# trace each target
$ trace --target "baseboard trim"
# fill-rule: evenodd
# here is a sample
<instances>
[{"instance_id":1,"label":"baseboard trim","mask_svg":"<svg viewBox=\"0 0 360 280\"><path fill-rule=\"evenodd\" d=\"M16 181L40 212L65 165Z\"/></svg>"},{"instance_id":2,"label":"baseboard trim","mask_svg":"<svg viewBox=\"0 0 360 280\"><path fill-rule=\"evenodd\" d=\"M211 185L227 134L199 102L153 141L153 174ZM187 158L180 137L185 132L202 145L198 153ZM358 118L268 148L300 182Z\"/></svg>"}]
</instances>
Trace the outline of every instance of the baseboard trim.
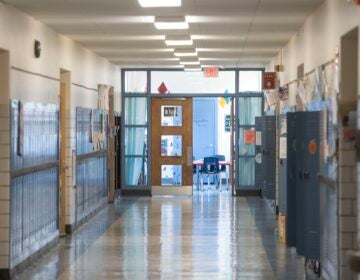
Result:
<instances>
[{"instance_id":1,"label":"baseboard trim","mask_svg":"<svg viewBox=\"0 0 360 280\"><path fill-rule=\"evenodd\" d=\"M139 197L146 196L144 197L148 196L146 197L152 196L151 191L152 190L122 190L121 193L122 196L132 196Z\"/></svg>"},{"instance_id":2,"label":"baseboard trim","mask_svg":"<svg viewBox=\"0 0 360 280\"><path fill-rule=\"evenodd\" d=\"M236 190L236 192L235 196L240 197L260 197L261 192L259 191L261 190Z\"/></svg>"},{"instance_id":3,"label":"baseboard trim","mask_svg":"<svg viewBox=\"0 0 360 280\"><path fill-rule=\"evenodd\" d=\"M97 208L91 212L86 216L79 220L79 221L72 224L69 224L65 225L65 232L67 235L71 235L72 234L83 225L89 221L89 220L95 216L107 206L108 204L107 200L103 200L105 201Z\"/></svg>"},{"instance_id":4,"label":"baseboard trim","mask_svg":"<svg viewBox=\"0 0 360 280\"><path fill-rule=\"evenodd\" d=\"M5 280L10 280L11 278L11 276L10 269L0 269L0 279Z\"/></svg>"},{"instance_id":5,"label":"baseboard trim","mask_svg":"<svg viewBox=\"0 0 360 280\"><path fill-rule=\"evenodd\" d=\"M11 269L0 269L0 279L3 280L10 280L15 278L20 274L24 272L27 269L38 259L42 257L42 255L46 254L47 253L58 244L59 239L59 235L53 239L44 246L37 251L35 252L23 261Z\"/></svg>"}]
</instances>

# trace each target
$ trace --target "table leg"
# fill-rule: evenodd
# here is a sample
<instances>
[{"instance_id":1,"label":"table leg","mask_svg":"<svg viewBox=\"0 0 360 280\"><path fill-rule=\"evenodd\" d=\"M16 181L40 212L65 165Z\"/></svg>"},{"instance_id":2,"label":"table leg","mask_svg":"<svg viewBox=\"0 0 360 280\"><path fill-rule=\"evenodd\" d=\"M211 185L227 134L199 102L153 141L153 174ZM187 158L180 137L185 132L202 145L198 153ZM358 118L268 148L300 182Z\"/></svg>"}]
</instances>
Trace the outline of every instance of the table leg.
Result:
<instances>
[{"instance_id":1,"label":"table leg","mask_svg":"<svg viewBox=\"0 0 360 280\"><path fill-rule=\"evenodd\" d=\"M199 192L200 186L200 184L199 186L200 182L199 167L199 165L196 165L197 180L197 189Z\"/></svg>"}]
</instances>

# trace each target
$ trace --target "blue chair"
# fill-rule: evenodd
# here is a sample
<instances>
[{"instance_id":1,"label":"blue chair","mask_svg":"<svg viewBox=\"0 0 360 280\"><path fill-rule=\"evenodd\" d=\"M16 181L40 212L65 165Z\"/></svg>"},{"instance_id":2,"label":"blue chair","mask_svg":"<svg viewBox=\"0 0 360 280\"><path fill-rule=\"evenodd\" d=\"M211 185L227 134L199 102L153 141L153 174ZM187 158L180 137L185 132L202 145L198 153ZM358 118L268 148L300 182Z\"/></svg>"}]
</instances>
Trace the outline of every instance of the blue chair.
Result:
<instances>
[{"instance_id":1,"label":"blue chair","mask_svg":"<svg viewBox=\"0 0 360 280\"><path fill-rule=\"evenodd\" d=\"M226 175L227 188L229 191L229 175L227 171L226 165L220 165L220 176L222 172L223 173ZM212 157L216 157L220 160L218 161L225 161L225 156L223 155L215 155ZM220 183L221 181L221 175L220 177ZM221 182L220 185L221 187Z\"/></svg>"},{"instance_id":2,"label":"blue chair","mask_svg":"<svg viewBox=\"0 0 360 280\"><path fill-rule=\"evenodd\" d=\"M208 191L210 187L210 175L215 176L217 181L217 187L219 184L219 173L220 175L219 159L216 157L205 157L204 160L203 164L200 171L201 175L201 185L202 191L204 190L203 185L203 175L207 175L208 177Z\"/></svg>"}]
</instances>

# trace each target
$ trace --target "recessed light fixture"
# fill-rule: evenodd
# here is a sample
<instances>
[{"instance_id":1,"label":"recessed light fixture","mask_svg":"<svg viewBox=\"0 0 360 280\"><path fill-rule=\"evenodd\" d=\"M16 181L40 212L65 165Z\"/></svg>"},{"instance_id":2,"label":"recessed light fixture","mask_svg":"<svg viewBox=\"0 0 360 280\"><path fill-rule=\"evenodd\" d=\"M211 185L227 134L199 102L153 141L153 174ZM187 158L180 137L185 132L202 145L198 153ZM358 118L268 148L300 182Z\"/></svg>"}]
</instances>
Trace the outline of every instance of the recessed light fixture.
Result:
<instances>
[{"instance_id":1,"label":"recessed light fixture","mask_svg":"<svg viewBox=\"0 0 360 280\"><path fill-rule=\"evenodd\" d=\"M142 7L146 8L159 7L178 7L182 6L182 0L138 0L138 1L141 6Z\"/></svg>"},{"instance_id":2,"label":"recessed light fixture","mask_svg":"<svg viewBox=\"0 0 360 280\"><path fill-rule=\"evenodd\" d=\"M195 49L191 48L190 49L186 48L178 48L174 50L174 55L178 57L192 57L197 56L197 51Z\"/></svg>"},{"instance_id":3,"label":"recessed light fixture","mask_svg":"<svg viewBox=\"0 0 360 280\"><path fill-rule=\"evenodd\" d=\"M185 17L155 17L155 21L154 24L157 29L162 30L182 29L189 29L189 25L186 20Z\"/></svg>"},{"instance_id":4,"label":"recessed light fixture","mask_svg":"<svg viewBox=\"0 0 360 280\"><path fill-rule=\"evenodd\" d=\"M198 58L183 58L181 59L180 60L180 64L183 65L200 65L200 62Z\"/></svg>"},{"instance_id":5,"label":"recessed light fixture","mask_svg":"<svg viewBox=\"0 0 360 280\"><path fill-rule=\"evenodd\" d=\"M202 71L202 67L200 66L194 65L190 66L192 65L188 66L187 65L184 69L184 71L187 71L198 72Z\"/></svg>"},{"instance_id":6,"label":"recessed light fixture","mask_svg":"<svg viewBox=\"0 0 360 280\"><path fill-rule=\"evenodd\" d=\"M166 45L169 46L192 46L193 44L193 42L190 36L188 35L178 35L180 36L172 35L168 36L166 36L165 41Z\"/></svg>"}]
</instances>

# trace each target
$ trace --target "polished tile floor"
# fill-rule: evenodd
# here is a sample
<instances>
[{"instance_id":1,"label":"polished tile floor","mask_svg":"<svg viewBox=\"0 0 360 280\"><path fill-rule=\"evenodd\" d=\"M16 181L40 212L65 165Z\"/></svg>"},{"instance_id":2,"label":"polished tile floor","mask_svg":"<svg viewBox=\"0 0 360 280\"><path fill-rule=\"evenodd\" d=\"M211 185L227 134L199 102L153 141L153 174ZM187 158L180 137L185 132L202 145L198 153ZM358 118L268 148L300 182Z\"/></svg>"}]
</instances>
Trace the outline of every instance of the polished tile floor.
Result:
<instances>
[{"instance_id":1,"label":"polished tile floor","mask_svg":"<svg viewBox=\"0 0 360 280\"><path fill-rule=\"evenodd\" d=\"M276 220L269 207L260 198L234 198L227 193L207 192L197 193L191 198L156 197L150 198L121 198L116 203L101 212L72 236L61 239L60 244L40 259L17 279L79 279L83 280L102 279L226 279L306 279L302 260L293 250L289 249L277 242Z\"/></svg>"}]
</instances>

